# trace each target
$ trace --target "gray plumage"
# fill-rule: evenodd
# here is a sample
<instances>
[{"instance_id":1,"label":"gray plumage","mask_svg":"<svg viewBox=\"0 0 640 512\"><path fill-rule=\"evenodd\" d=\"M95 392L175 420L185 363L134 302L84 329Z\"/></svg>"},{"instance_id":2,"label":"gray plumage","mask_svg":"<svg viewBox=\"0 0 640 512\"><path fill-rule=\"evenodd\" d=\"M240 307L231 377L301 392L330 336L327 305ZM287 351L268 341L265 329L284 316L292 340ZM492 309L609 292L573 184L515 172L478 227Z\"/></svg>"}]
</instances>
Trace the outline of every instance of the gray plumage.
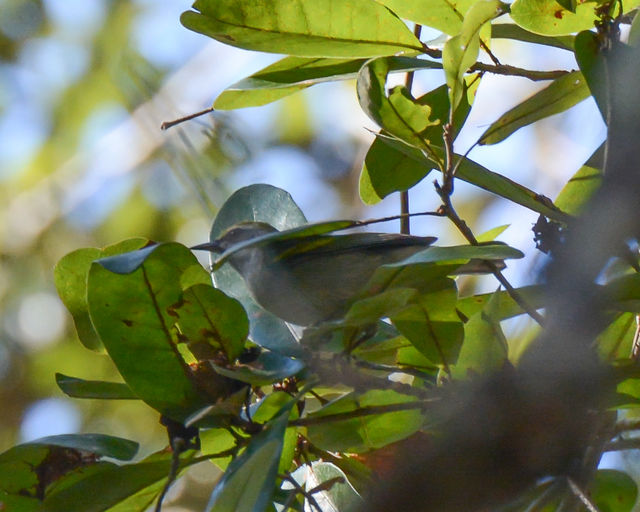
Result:
<instances>
[{"instance_id":1,"label":"gray plumage","mask_svg":"<svg viewBox=\"0 0 640 512\"><path fill-rule=\"evenodd\" d=\"M306 326L341 317L345 313L350 303L366 284L379 266L400 261L430 246L436 239L432 237L376 233L355 233L342 235L314 235L280 240L276 239L248 246L230 255L228 261L243 277L253 297L260 306L290 323ZM231 227L216 241L194 247L221 253L243 242L278 232L267 223L245 222Z\"/></svg>"}]
</instances>

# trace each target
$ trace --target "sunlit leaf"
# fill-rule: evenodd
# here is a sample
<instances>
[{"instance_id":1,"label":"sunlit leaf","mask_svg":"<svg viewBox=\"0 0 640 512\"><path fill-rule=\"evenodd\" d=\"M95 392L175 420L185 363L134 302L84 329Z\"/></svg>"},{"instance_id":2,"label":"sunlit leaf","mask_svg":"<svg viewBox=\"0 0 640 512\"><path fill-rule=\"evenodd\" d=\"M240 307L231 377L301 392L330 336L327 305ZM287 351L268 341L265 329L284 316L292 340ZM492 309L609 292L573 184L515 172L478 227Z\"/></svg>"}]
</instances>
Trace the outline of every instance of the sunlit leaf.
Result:
<instances>
[{"instance_id":1,"label":"sunlit leaf","mask_svg":"<svg viewBox=\"0 0 640 512\"><path fill-rule=\"evenodd\" d=\"M578 3L575 13L562 7L556 0L516 0L511 6L510 14L514 22L526 30L543 35L553 36L566 35L593 28L597 19L595 8L598 4L594 2L588 2ZM625 13L638 6L638 0L633 0L624 3Z\"/></svg>"},{"instance_id":2,"label":"sunlit leaf","mask_svg":"<svg viewBox=\"0 0 640 512\"><path fill-rule=\"evenodd\" d=\"M565 213L576 216L581 213L599 187L602 181L601 163L600 162L603 151L602 145L573 176L569 180L558 195L554 203L559 208Z\"/></svg>"},{"instance_id":3,"label":"sunlit leaf","mask_svg":"<svg viewBox=\"0 0 640 512\"><path fill-rule=\"evenodd\" d=\"M366 59L335 59L319 58L287 57L228 87L215 101L214 107L219 110L228 110L246 107L263 105L272 102L316 84L329 81L354 79ZM407 71L421 69L438 69L442 67L440 63L428 60L404 57L389 57L390 71Z\"/></svg>"},{"instance_id":4,"label":"sunlit leaf","mask_svg":"<svg viewBox=\"0 0 640 512\"><path fill-rule=\"evenodd\" d=\"M450 35L458 34L461 29L463 18L468 9L473 5L475 0L464 0L453 2L445 0L377 0L381 3L385 5L402 18L407 19L426 26L434 28Z\"/></svg>"},{"instance_id":5,"label":"sunlit leaf","mask_svg":"<svg viewBox=\"0 0 640 512\"><path fill-rule=\"evenodd\" d=\"M344 472L334 464L326 462L317 462L312 464L308 470L306 482L306 490L308 492L326 483L333 482L330 488L313 494L314 498L323 510L332 511L340 511L354 509L356 505L362 502L361 498L355 490L349 483L348 479ZM334 481L339 478L343 481Z\"/></svg>"},{"instance_id":6,"label":"sunlit leaf","mask_svg":"<svg viewBox=\"0 0 640 512\"><path fill-rule=\"evenodd\" d=\"M53 273L57 290L63 302L73 317L78 336L85 347L98 351L105 350L90 320L86 296L87 292L87 277L92 262L102 257L131 251L141 248L149 242L145 239L135 238L109 246L102 250L94 248L79 249L68 254L57 263Z\"/></svg>"},{"instance_id":7,"label":"sunlit leaf","mask_svg":"<svg viewBox=\"0 0 640 512\"><path fill-rule=\"evenodd\" d=\"M184 26L230 45L252 50L310 57L369 57L381 55L391 55L401 52L422 51L422 45L402 22L382 5L366 0L352 0L348 2L337 0L329 0L319 3L314 0L302 0L292 3L288 0L238 0L222 2L214 0L198 0L192 5L196 11L186 11L180 18Z\"/></svg>"},{"instance_id":8,"label":"sunlit leaf","mask_svg":"<svg viewBox=\"0 0 640 512\"><path fill-rule=\"evenodd\" d=\"M464 73L477 61L480 45L480 31L485 24L505 12L505 5L498 0L478 0L469 10L466 14L459 33L447 41L443 49L442 58L447 85L449 89L450 102L455 110L462 98L464 89Z\"/></svg>"},{"instance_id":9,"label":"sunlit leaf","mask_svg":"<svg viewBox=\"0 0 640 512\"><path fill-rule=\"evenodd\" d=\"M479 144L494 144L503 140L522 127L555 114L561 113L577 104L590 96L589 89L581 72L572 72L555 80L547 87L521 103L503 115L488 128L479 139Z\"/></svg>"}]
</instances>

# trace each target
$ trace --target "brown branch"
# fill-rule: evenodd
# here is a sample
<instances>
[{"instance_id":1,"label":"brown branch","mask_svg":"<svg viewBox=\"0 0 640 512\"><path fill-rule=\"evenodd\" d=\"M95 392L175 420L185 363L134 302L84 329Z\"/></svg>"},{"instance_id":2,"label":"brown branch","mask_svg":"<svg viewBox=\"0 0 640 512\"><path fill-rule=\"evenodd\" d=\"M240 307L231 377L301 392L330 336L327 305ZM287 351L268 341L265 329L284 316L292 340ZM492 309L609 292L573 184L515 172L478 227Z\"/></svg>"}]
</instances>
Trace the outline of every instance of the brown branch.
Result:
<instances>
[{"instance_id":1,"label":"brown branch","mask_svg":"<svg viewBox=\"0 0 640 512\"><path fill-rule=\"evenodd\" d=\"M171 121L166 121L161 124L160 129L165 130L189 120L191 120L201 116L205 115L214 111L214 107L210 107L201 111L187 115Z\"/></svg>"}]
</instances>

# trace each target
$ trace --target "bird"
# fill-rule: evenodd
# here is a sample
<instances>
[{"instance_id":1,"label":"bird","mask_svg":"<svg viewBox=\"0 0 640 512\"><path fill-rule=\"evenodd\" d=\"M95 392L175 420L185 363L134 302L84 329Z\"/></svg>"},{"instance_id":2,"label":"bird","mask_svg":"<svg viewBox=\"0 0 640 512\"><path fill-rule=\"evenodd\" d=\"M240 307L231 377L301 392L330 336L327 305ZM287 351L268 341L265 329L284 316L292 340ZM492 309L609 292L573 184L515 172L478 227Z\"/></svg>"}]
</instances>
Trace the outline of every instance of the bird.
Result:
<instances>
[{"instance_id":1,"label":"bird","mask_svg":"<svg viewBox=\"0 0 640 512\"><path fill-rule=\"evenodd\" d=\"M251 221L236 224L227 229L217 240L191 247L196 250L206 250L221 254L231 250L227 260L243 278L252 296L261 307L289 323L301 326L310 326L341 318L380 265L399 262L427 248L435 242L436 238L398 234L362 232L338 235L332 234L313 234L288 238L268 235L282 233L268 223ZM247 242L251 240L256 240L255 245Z\"/></svg>"}]
</instances>

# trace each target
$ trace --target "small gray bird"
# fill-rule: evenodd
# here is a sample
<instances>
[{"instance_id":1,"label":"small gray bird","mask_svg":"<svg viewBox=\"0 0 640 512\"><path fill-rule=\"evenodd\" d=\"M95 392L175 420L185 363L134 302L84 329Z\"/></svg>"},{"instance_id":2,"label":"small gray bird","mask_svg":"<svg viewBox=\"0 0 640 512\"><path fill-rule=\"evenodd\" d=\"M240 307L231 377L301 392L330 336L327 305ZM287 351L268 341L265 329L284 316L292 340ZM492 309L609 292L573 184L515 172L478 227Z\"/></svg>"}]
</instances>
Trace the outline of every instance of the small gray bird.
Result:
<instances>
[{"instance_id":1,"label":"small gray bird","mask_svg":"<svg viewBox=\"0 0 640 512\"><path fill-rule=\"evenodd\" d=\"M275 315L290 323L305 326L339 318L345 314L351 302L367 283L379 266L400 261L429 247L437 238L395 234L373 233L354 233L341 235L311 235L293 238L267 240L263 243L250 244L230 254L228 261L243 277L250 292L258 304ZM244 222L229 228L219 239L191 248L222 253L244 242L279 232L270 225L262 222Z\"/></svg>"}]
</instances>

